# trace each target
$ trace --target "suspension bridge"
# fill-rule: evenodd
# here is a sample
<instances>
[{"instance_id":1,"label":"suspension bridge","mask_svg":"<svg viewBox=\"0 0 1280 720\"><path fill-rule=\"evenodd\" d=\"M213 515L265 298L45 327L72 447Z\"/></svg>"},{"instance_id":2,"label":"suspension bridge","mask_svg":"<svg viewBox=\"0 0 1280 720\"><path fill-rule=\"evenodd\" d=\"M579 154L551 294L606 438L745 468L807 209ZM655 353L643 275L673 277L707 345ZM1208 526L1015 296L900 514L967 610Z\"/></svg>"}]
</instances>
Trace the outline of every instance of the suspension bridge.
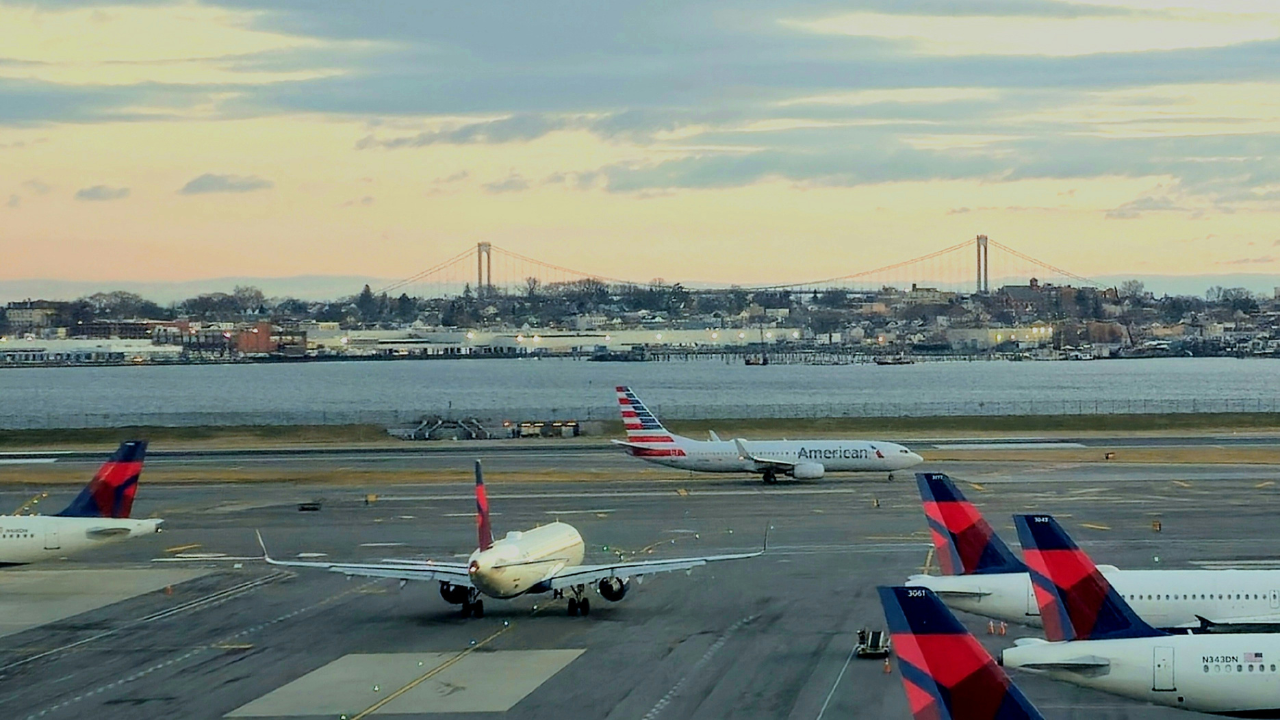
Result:
<instances>
[{"instance_id":1,"label":"suspension bridge","mask_svg":"<svg viewBox=\"0 0 1280 720\"><path fill-rule=\"evenodd\" d=\"M1027 284L1032 277L1043 283L1097 287L1102 284L980 235L936 251L886 265L813 280L754 286L712 286L700 284L685 285L692 292L714 292L735 289L751 292L769 291L818 292L826 290L873 291L886 287L927 287L943 291L986 294L1003 284ZM609 286L672 284L664 281L625 279L576 270L515 252L484 241L417 273L380 289L380 293L402 293L422 297L447 297L470 291L477 294L520 294L576 284L597 283Z\"/></svg>"}]
</instances>

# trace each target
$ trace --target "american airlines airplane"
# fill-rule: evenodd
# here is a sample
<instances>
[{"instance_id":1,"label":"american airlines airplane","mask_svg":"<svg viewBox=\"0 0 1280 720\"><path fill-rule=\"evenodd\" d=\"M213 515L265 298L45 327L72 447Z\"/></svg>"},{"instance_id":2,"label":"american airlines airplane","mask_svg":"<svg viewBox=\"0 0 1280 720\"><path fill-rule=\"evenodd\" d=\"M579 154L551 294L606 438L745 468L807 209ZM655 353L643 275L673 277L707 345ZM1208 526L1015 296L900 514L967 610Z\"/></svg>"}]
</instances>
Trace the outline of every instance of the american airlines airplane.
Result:
<instances>
[{"instance_id":1,"label":"american airlines airplane","mask_svg":"<svg viewBox=\"0 0 1280 720\"><path fill-rule=\"evenodd\" d=\"M917 720L1045 720L985 649L952 614L933 592L925 588L895 587L878 587L879 593L893 648L898 658L898 669L912 715Z\"/></svg>"},{"instance_id":2,"label":"american airlines airplane","mask_svg":"<svg viewBox=\"0 0 1280 720\"><path fill-rule=\"evenodd\" d=\"M562 598L568 593L568 615L589 615L590 602L586 595L587 586L594 585L599 596L611 602L621 601L629 590L631 579L658 573L689 570L709 563L759 557L767 548L767 529L765 539L766 548L757 552L594 565L583 565L584 542L577 530L566 523L556 522L524 531L513 531L495 541L491 528L489 507L480 461L475 462L478 546L466 563L390 560L375 564L337 563L277 560L270 557L259 532L258 537L266 563L279 566L317 568L354 576L400 579L402 585L409 580L439 581L441 597L448 603L460 605L463 616L483 617L484 607L480 595L506 600L529 594L550 593L553 598Z\"/></svg>"},{"instance_id":3,"label":"american airlines airplane","mask_svg":"<svg viewBox=\"0 0 1280 720\"><path fill-rule=\"evenodd\" d=\"M1034 671L1062 681L1150 703L1194 711L1240 717L1280 717L1280 633L1201 634L1170 634L1154 628L1137 616L1121 594L1075 544L1052 517L1045 515L1018 515L1015 520L1048 640L1022 639L1001 654L1002 666Z\"/></svg>"},{"instance_id":4,"label":"american airlines airplane","mask_svg":"<svg viewBox=\"0 0 1280 720\"><path fill-rule=\"evenodd\" d=\"M942 576L914 575L905 583L912 587L928 587L952 608L1003 621L1040 627L1042 619L1025 565L1008 548L974 506L968 502L948 476L938 473L917 473L917 480ZM1280 632L1280 570L1123 570L1104 564L1099 570L1145 621L1156 628L1213 633Z\"/></svg>"},{"instance_id":5,"label":"american airlines airplane","mask_svg":"<svg viewBox=\"0 0 1280 720\"><path fill-rule=\"evenodd\" d=\"M90 482L66 509L52 516L29 515L0 515L0 566L21 565L69 555L128 538L158 533L163 520L129 518L143 464L147 445L145 441L124 442L101 467Z\"/></svg>"},{"instance_id":6,"label":"american airlines airplane","mask_svg":"<svg viewBox=\"0 0 1280 720\"><path fill-rule=\"evenodd\" d=\"M653 463L690 471L720 473L760 473L765 483L775 483L779 474L805 480L822 478L827 472L891 472L912 467L923 462L922 457L900 445L888 442L845 440L722 441L713 431L710 441L698 441L669 432L628 386L618 386L616 390L627 438L612 441L625 447L629 454Z\"/></svg>"}]
</instances>

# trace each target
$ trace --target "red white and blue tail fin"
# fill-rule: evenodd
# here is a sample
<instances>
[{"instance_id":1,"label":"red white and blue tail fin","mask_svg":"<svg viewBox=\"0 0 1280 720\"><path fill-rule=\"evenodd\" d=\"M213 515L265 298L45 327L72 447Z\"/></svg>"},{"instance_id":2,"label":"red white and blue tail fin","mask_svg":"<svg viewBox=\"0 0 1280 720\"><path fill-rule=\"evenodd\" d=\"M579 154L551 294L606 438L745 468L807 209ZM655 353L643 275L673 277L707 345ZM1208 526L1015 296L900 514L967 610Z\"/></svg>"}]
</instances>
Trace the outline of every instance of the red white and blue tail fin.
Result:
<instances>
[{"instance_id":1,"label":"red white and blue tail fin","mask_svg":"<svg viewBox=\"0 0 1280 720\"><path fill-rule=\"evenodd\" d=\"M475 469L476 518L478 537L478 548L483 551L492 547L494 541L490 519L490 512L486 489L484 484L481 461L475 460Z\"/></svg>"},{"instance_id":2,"label":"red white and blue tail fin","mask_svg":"<svg viewBox=\"0 0 1280 720\"><path fill-rule=\"evenodd\" d=\"M913 587L879 587L878 589L911 712L915 720L1044 720L1042 716L977 640L964 628L931 590Z\"/></svg>"},{"instance_id":3,"label":"red white and blue tail fin","mask_svg":"<svg viewBox=\"0 0 1280 720\"><path fill-rule=\"evenodd\" d=\"M1153 628L1140 618L1106 579L1088 556L1071 539L1053 517L1046 515L1018 515L1014 517L1047 638L1051 641L1091 640L1161 636L1166 634Z\"/></svg>"},{"instance_id":4,"label":"red white and blue tail fin","mask_svg":"<svg viewBox=\"0 0 1280 720\"><path fill-rule=\"evenodd\" d=\"M628 386L617 386L616 390L622 418L627 437L625 441L617 441L626 447L631 455L641 457L662 457L683 456L687 453L679 445L679 437L669 432Z\"/></svg>"},{"instance_id":5,"label":"red white and blue tail fin","mask_svg":"<svg viewBox=\"0 0 1280 720\"><path fill-rule=\"evenodd\" d=\"M1000 538L974 505L968 501L947 475L940 473L917 473L916 478L937 558L944 575L968 575L1014 573L1026 572L1026 567Z\"/></svg>"},{"instance_id":6,"label":"red white and blue tail fin","mask_svg":"<svg viewBox=\"0 0 1280 720\"><path fill-rule=\"evenodd\" d=\"M100 468L89 483L66 509L56 514L62 517L94 517L123 519L130 517L134 498L144 461L147 441L128 441L120 444L118 448Z\"/></svg>"}]
</instances>

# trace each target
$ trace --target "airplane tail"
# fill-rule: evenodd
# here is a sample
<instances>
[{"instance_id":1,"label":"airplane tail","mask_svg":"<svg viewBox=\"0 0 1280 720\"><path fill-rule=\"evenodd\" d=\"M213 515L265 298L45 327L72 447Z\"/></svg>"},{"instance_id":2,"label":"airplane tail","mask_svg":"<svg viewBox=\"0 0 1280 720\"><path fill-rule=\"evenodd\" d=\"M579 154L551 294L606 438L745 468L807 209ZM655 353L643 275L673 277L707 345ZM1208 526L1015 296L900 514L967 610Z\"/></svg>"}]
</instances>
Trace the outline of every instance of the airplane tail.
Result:
<instances>
[{"instance_id":1,"label":"airplane tail","mask_svg":"<svg viewBox=\"0 0 1280 720\"><path fill-rule=\"evenodd\" d=\"M130 518L133 502L144 461L147 441L128 441L120 444L118 448L100 468L89 483L71 503L56 516L64 517Z\"/></svg>"},{"instance_id":2,"label":"airplane tail","mask_svg":"<svg viewBox=\"0 0 1280 720\"><path fill-rule=\"evenodd\" d=\"M491 526L489 504L483 478L481 460L475 460L475 484L476 506L477 513L476 517L478 536L478 548L485 551L493 546L493 535Z\"/></svg>"},{"instance_id":3,"label":"airplane tail","mask_svg":"<svg viewBox=\"0 0 1280 720\"><path fill-rule=\"evenodd\" d=\"M626 447L630 454L643 457L682 456L686 453L678 444L679 437L669 432L628 386L624 386L616 387L617 397L627 437L625 441L616 441Z\"/></svg>"},{"instance_id":4,"label":"airplane tail","mask_svg":"<svg viewBox=\"0 0 1280 720\"><path fill-rule=\"evenodd\" d=\"M940 473L917 473L916 478L937 558L944 575L968 575L1014 573L1026 572L1026 567L999 537L973 504L967 500L947 475Z\"/></svg>"},{"instance_id":5,"label":"airplane tail","mask_svg":"<svg viewBox=\"0 0 1280 720\"><path fill-rule=\"evenodd\" d=\"M933 592L924 588L896 587L879 587L878 589L911 712L915 720L1043 720L1042 716L983 647L956 619Z\"/></svg>"},{"instance_id":6,"label":"airplane tail","mask_svg":"<svg viewBox=\"0 0 1280 720\"><path fill-rule=\"evenodd\" d=\"M1024 552L1047 639L1051 641L1090 640L1160 636L1164 634L1150 626L1137 615L1100 572L1089 557L1071 539L1053 517L1046 515L1016 515L1014 519Z\"/></svg>"}]
</instances>

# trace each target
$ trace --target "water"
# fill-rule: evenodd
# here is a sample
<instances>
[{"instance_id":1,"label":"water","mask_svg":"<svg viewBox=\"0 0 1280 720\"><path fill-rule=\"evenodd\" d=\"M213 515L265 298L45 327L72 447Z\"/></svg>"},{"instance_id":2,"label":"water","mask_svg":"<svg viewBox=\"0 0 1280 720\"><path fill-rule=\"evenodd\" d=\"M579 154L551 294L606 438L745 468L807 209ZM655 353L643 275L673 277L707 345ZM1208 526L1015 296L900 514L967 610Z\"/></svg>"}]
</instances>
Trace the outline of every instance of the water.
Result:
<instances>
[{"instance_id":1,"label":"water","mask_svg":"<svg viewBox=\"0 0 1280 720\"><path fill-rule=\"evenodd\" d=\"M659 414L674 418L1054 414L1164 412L1280 411L1280 361L1219 358L1181 358L1088 362L946 362L887 367L871 365L831 366L779 365L752 367L709 360L642 363L595 363L565 359L367 362L6 369L0 372L0 427L84 427L136 424L272 424L370 422L386 424L407 423L424 414L474 415L489 419L615 419L614 386L629 383Z\"/></svg>"}]
</instances>

